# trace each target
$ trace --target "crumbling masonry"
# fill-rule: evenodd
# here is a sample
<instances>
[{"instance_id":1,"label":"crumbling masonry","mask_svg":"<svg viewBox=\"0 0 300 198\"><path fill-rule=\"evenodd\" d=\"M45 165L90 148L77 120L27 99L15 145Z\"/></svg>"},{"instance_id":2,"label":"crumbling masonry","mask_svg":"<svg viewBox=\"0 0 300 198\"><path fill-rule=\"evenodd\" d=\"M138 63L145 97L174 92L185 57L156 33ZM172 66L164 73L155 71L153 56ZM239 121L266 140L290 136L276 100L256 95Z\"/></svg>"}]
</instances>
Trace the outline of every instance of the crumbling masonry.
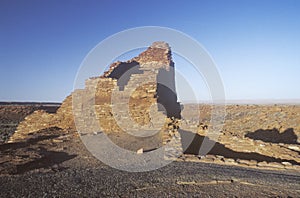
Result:
<instances>
[{"instance_id":1,"label":"crumbling masonry","mask_svg":"<svg viewBox=\"0 0 300 198\"><path fill-rule=\"evenodd\" d=\"M30 133L43 129L56 126L67 131L77 131L82 135L86 135L101 132L108 134L112 134L129 132L131 135L144 136L145 138L151 134L157 136L160 141L158 145L162 146L172 141L173 145L169 145L168 153L166 153L166 157L178 156L182 151L177 121L181 118L181 112L180 105L177 101L177 97L175 89L175 83L174 64L172 60L170 47L165 42L155 42L145 51L138 56L126 62L114 62L102 76L90 78L86 81L84 89L76 90L64 100L61 106L55 114L49 114L43 111L37 111L27 117L24 121L20 123L14 135L10 138L10 142L21 141Z\"/></svg>"}]
</instances>

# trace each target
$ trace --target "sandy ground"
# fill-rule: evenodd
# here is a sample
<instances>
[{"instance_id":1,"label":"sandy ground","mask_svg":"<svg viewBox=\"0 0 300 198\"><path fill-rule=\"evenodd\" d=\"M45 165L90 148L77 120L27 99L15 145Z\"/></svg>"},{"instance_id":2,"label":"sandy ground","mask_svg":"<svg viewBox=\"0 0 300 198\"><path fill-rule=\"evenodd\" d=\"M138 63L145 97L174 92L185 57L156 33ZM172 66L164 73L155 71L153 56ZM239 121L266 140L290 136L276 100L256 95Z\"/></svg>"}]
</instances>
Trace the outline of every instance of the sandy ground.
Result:
<instances>
[{"instance_id":1,"label":"sandy ground","mask_svg":"<svg viewBox=\"0 0 300 198\"><path fill-rule=\"evenodd\" d=\"M136 173L127 172L114 169L104 164L95 158L90 154L82 143L76 132L71 131L67 132L55 127L43 130L31 134L24 142L0 144L0 179L1 197L122 197L300 197L300 175L299 171L293 170L283 170L279 171L263 170L233 166L196 162L174 162L160 169L148 172ZM123 140L123 145L129 147L126 143Z\"/></svg>"}]
</instances>

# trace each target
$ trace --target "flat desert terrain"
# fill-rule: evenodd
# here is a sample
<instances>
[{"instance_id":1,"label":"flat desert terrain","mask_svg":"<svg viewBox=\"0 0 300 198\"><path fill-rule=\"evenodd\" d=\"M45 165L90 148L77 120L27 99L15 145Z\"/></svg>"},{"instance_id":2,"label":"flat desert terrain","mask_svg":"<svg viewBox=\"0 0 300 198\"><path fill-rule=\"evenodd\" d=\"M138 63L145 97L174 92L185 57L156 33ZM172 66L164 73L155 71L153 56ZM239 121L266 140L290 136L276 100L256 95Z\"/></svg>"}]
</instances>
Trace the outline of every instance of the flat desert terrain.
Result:
<instances>
[{"instance_id":1,"label":"flat desert terrain","mask_svg":"<svg viewBox=\"0 0 300 198\"><path fill-rule=\"evenodd\" d=\"M200 113L200 119L185 120L180 131L182 144L185 154L177 160L162 168L154 171L137 173L126 172L111 168L95 158L88 152L75 131L64 131L57 127L47 128L31 134L22 142L6 143L7 139L11 136L19 123L29 114L38 109L42 109L54 114L58 106L15 104L5 104L0 107L1 124L0 165L0 179L1 197L15 197L28 196L59 197L130 197L134 196L143 197L155 196L162 197L187 197L191 196L200 197L299 197L300 191L299 147L300 127L300 106L294 105L230 105L226 106L227 113L224 127L213 148L207 155L202 156L197 153L210 122L209 105L199 105ZM147 148L147 142L137 146L138 140L127 140L126 136L120 135L111 137L114 142L122 147L133 150L142 146ZM183 108L196 108L192 105L187 105Z\"/></svg>"}]
</instances>

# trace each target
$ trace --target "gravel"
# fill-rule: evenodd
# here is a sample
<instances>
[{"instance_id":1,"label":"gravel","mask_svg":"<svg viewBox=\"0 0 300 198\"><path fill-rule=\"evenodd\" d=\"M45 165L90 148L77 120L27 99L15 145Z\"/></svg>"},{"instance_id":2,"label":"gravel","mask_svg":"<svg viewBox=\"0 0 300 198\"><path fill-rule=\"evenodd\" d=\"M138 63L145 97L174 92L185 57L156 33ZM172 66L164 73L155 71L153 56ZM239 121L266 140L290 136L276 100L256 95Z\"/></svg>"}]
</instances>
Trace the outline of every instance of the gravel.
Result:
<instances>
[{"instance_id":1,"label":"gravel","mask_svg":"<svg viewBox=\"0 0 300 198\"><path fill-rule=\"evenodd\" d=\"M0 176L1 197L200 197L265 197L299 197L300 189L300 174L296 172L285 172L258 170L212 164L181 162L174 162L165 167L151 172L133 173L117 170L109 167L103 164L91 169L70 168L60 171L43 172L37 171L32 171L20 175Z\"/></svg>"}]
</instances>

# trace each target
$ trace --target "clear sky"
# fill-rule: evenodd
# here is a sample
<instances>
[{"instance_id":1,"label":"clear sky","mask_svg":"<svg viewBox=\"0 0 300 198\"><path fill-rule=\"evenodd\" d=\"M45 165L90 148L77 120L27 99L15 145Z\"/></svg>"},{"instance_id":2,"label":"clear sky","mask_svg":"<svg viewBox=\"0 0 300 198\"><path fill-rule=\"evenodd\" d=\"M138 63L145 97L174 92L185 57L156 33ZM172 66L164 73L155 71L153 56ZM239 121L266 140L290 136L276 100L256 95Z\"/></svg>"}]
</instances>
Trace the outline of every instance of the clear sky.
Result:
<instances>
[{"instance_id":1,"label":"clear sky","mask_svg":"<svg viewBox=\"0 0 300 198\"><path fill-rule=\"evenodd\" d=\"M238 0L202 1L163 1L159 0L139 1L103 1L75 0L71 1L51 0L0 0L0 101L62 101L72 90L76 73L82 61L88 52L101 41L111 35L123 30L140 26L163 26L179 30L194 38L204 46L213 58L218 68L225 87L226 98L230 100L277 99L300 99L300 0L257 0L242 1Z\"/></svg>"}]
</instances>

